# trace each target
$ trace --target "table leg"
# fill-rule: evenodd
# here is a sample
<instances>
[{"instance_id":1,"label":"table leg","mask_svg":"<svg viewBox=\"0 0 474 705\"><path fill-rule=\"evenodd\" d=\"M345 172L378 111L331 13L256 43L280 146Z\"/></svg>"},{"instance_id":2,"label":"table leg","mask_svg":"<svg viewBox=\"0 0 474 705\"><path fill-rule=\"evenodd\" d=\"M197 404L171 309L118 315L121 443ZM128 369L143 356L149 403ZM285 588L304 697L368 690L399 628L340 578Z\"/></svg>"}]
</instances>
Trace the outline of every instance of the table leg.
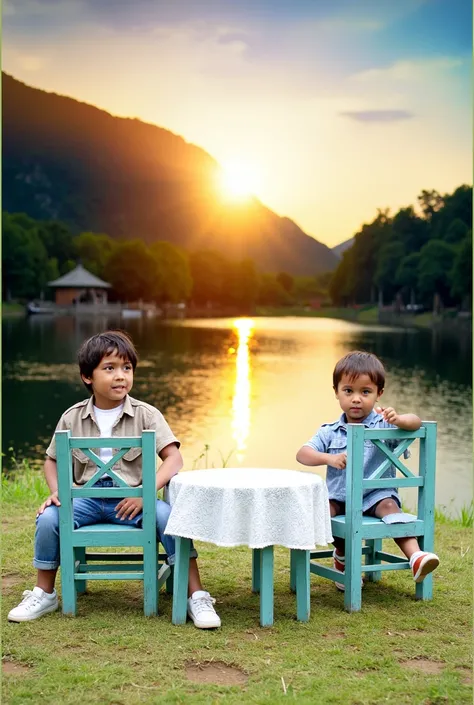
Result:
<instances>
[{"instance_id":1,"label":"table leg","mask_svg":"<svg viewBox=\"0 0 474 705\"><path fill-rule=\"evenodd\" d=\"M175 539L175 562L173 580L173 595L172 618L172 623L177 625L186 623L187 613L187 604L189 573L190 547L190 539L176 536Z\"/></svg>"},{"instance_id":2,"label":"table leg","mask_svg":"<svg viewBox=\"0 0 474 705\"><path fill-rule=\"evenodd\" d=\"M290 591L294 593L296 593L296 565L295 556L293 550L290 550Z\"/></svg>"},{"instance_id":3,"label":"table leg","mask_svg":"<svg viewBox=\"0 0 474 705\"><path fill-rule=\"evenodd\" d=\"M260 573L261 549L252 549L252 592L256 593L260 593L260 583L261 585Z\"/></svg>"},{"instance_id":4,"label":"table leg","mask_svg":"<svg viewBox=\"0 0 474 705\"><path fill-rule=\"evenodd\" d=\"M309 621L310 613L310 556L309 551L291 549L292 564L294 562L295 570L296 596L297 608L297 617L298 621Z\"/></svg>"},{"instance_id":5,"label":"table leg","mask_svg":"<svg viewBox=\"0 0 474 705\"><path fill-rule=\"evenodd\" d=\"M273 579L274 559L273 546L268 546L260 550L260 622L261 626L273 626L274 589Z\"/></svg>"}]
</instances>

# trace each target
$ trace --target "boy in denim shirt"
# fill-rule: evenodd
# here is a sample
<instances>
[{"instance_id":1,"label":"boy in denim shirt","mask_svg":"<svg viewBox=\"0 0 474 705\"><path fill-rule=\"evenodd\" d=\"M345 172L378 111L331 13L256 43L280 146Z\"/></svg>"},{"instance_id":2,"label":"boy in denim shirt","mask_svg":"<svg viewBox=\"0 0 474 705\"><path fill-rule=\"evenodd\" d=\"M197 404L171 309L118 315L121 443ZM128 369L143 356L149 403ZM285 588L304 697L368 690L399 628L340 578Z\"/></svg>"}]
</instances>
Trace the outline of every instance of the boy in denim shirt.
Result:
<instances>
[{"instance_id":1,"label":"boy in denim shirt","mask_svg":"<svg viewBox=\"0 0 474 705\"><path fill-rule=\"evenodd\" d=\"M382 408L375 405L384 391L385 371L381 362L375 355L366 352L354 351L344 356L336 365L333 374L333 387L343 413L338 420L330 424L324 424L311 439L297 453L297 461L308 466L327 465L326 481L328 486L331 517L345 513L345 489L346 481L345 470L347 458L347 423L362 423L368 428L397 428L405 430L418 430L422 424L420 418L413 414L399 414L391 407ZM439 565L439 558L433 553L421 551L416 537L394 539L410 562L415 582L420 582ZM402 512L400 499L396 488L368 490L363 497L363 514L379 518ZM382 452L371 443L364 448L364 477L369 477L384 459ZM344 539L334 537L334 569L344 572L345 555ZM385 475L395 477L395 469L392 465ZM343 583L336 583L337 589L344 590Z\"/></svg>"},{"instance_id":2,"label":"boy in denim shirt","mask_svg":"<svg viewBox=\"0 0 474 705\"><path fill-rule=\"evenodd\" d=\"M154 430L156 434L156 452L163 461L155 474L157 491L165 486L183 465L179 442L160 412L154 407L129 396L137 363L137 353L129 336L121 331L106 331L85 341L78 353L79 370L84 384L91 394L90 398L72 406L61 417L55 430L71 430L72 436L87 437L138 436L145 430ZM34 566L37 570L37 583L32 591L25 591L21 603L9 612L8 619L15 622L30 621L58 609L58 600L54 585L59 562L59 507L55 436L46 450L47 458L43 469L51 494L38 509L35 538ZM133 526L140 523L142 516L142 497L120 499L78 498L73 500L74 523L76 527L99 523L122 523ZM197 628L219 627L221 622L213 607L214 600L202 587L196 560L197 554L193 548L190 560L188 613ZM114 465L114 471L132 487L142 483L141 448L132 448ZM157 538L164 545L169 565L174 563L174 538L164 533L171 509L167 502L156 499ZM76 484L84 484L97 472L97 467L79 448L72 451L74 480ZM106 462L112 458L112 448L102 448L99 452L101 460ZM95 486L99 487L114 486L111 478L104 474Z\"/></svg>"}]
</instances>

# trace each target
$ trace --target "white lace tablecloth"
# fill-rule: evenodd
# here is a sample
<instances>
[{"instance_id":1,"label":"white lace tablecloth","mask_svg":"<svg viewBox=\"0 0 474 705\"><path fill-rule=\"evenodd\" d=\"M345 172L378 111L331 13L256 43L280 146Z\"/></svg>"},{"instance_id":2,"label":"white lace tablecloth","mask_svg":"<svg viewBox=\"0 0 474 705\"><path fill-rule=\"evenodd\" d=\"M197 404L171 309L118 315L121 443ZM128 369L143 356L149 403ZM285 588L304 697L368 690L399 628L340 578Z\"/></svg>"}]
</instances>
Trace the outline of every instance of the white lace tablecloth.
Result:
<instances>
[{"instance_id":1,"label":"white lace tablecloth","mask_svg":"<svg viewBox=\"0 0 474 705\"><path fill-rule=\"evenodd\" d=\"M169 498L172 508L165 533L228 547L246 545L252 548L261 548L271 545L281 545L292 549L311 550L317 545L326 545L333 541L326 483L318 475L293 470L250 468L223 468L183 472L172 478L169 488Z\"/></svg>"}]
</instances>

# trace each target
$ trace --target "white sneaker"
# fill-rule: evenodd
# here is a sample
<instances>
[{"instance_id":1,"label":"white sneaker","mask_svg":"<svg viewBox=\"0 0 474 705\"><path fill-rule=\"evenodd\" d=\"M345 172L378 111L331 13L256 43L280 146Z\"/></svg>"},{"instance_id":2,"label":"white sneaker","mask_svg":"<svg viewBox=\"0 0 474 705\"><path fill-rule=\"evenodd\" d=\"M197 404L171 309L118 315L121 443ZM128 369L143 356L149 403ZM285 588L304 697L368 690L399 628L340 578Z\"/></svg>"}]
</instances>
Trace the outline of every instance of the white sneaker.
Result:
<instances>
[{"instance_id":1,"label":"white sneaker","mask_svg":"<svg viewBox=\"0 0 474 705\"><path fill-rule=\"evenodd\" d=\"M168 564L164 563L160 568L158 572L158 584L161 585L166 581L171 574L171 568Z\"/></svg>"},{"instance_id":2,"label":"white sneaker","mask_svg":"<svg viewBox=\"0 0 474 705\"><path fill-rule=\"evenodd\" d=\"M214 608L215 599L211 597L209 593L203 590L194 592L190 598L188 598L187 609L188 615L193 620L195 627L203 629L216 628L221 626L221 621Z\"/></svg>"},{"instance_id":3,"label":"white sneaker","mask_svg":"<svg viewBox=\"0 0 474 705\"><path fill-rule=\"evenodd\" d=\"M22 622L34 620L46 614L58 610L58 598L55 590L50 596L37 586L31 591L26 589L23 593L23 599L18 606L12 609L8 615L8 620L15 622Z\"/></svg>"}]
</instances>

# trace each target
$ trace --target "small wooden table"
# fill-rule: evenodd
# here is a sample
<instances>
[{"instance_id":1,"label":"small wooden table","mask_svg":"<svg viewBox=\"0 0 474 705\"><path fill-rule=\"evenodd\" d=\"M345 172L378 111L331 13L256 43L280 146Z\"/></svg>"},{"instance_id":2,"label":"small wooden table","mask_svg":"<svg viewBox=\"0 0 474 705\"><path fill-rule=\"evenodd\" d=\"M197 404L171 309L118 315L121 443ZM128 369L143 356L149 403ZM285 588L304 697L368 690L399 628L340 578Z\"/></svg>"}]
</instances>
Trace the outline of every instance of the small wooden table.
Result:
<instances>
[{"instance_id":1,"label":"small wooden table","mask_svg":"<svg viewBox=\"0 0 474 705\"><path fill-rule=\"evenodd\" d=\"M169 496L172 509L165 533L175 536L176 548L172 620L174 624L186 623L190 541L198 540L228 547L246 545L252 548L252 590L260 593L260 624L267 627L273 624L273 585L274 545L281 545L290 549L293 583L296 592L297 616L298 621L308 621L310 614L310 587L309 552L317 545L327 545L332 539L327 487L321 477L312 473L278 469L244 468L222 468L185 472L174 477L170 483Z\"/></svg>"}]
</instances>

